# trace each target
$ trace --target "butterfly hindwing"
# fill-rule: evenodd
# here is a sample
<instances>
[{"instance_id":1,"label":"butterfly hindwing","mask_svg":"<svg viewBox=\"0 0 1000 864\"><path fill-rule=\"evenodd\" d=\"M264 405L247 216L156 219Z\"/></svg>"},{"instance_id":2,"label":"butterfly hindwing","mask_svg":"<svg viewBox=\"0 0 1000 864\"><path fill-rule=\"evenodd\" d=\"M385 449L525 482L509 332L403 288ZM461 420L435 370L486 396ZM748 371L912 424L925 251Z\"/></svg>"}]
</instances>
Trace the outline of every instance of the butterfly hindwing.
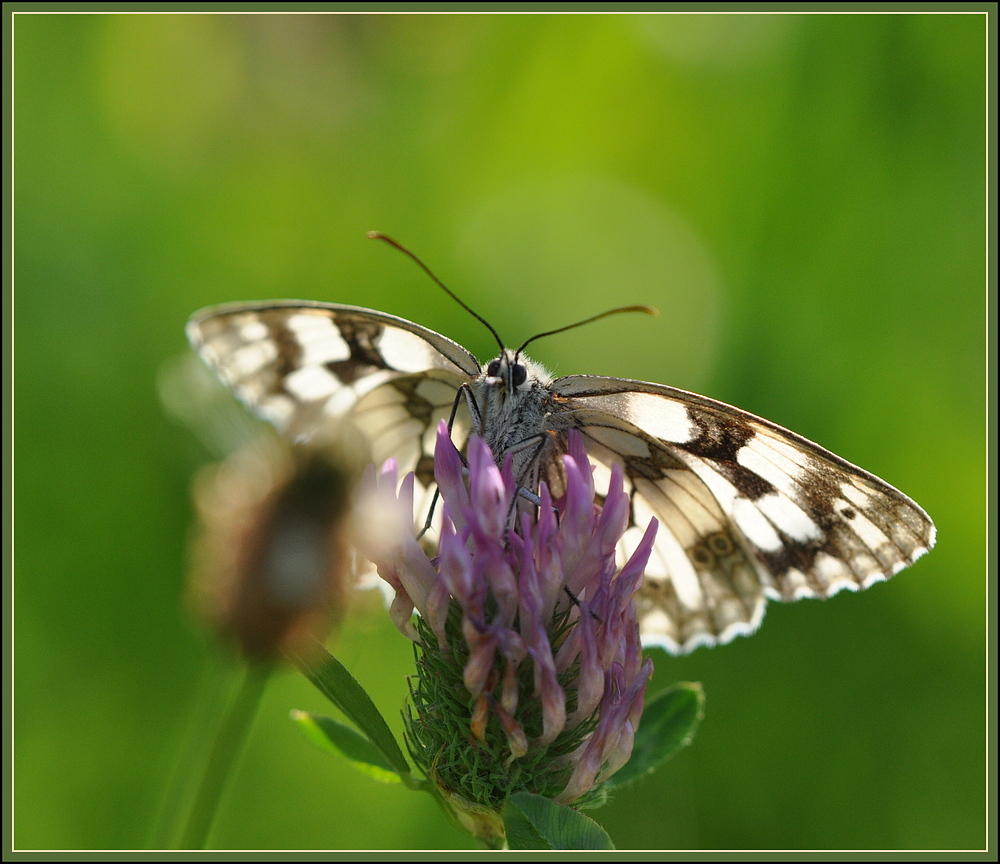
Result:
<instances>
[{"instance_id":1,"label":"butterfly hindwing","mask_svg":"<svg viewBox=\"0 0 1000 864\"><path fill-rule=\"evenodd\" d=\"M755 563L732 530L731 521L707 485L667 445L631 423L601 410L576 406L557 416L564 429L577 428L594 466L595 489L600 496L608 489L611 465L618 464L623 468L625 490L631 501L630 519L618 551L622 563L635 549L652 517L660 524L638 596L640 625L644 643L660 645L677 654L753 631L762 617L765 597Z\"/></svg>"},{"instance_id":2,"label":"butterfly hindwing","mask_svg":"<svg viewBox=\"0 0 1000 864\"><path fill-rule=\"evenodd\" d=\"M468 435L468 413L463 399L456 400L461 380L447 370L435 369L420 374L400 375L366 393L353 405L350 415L351 423L365 435L369 443L371 460L379 466L389 458L396 459L401 475L414 470L418 482L426 489L433 485L433 458L437 427L442 420L448 421L457 407L452 429L453 440L462 447Z\"/></svg>"}]
</instances>

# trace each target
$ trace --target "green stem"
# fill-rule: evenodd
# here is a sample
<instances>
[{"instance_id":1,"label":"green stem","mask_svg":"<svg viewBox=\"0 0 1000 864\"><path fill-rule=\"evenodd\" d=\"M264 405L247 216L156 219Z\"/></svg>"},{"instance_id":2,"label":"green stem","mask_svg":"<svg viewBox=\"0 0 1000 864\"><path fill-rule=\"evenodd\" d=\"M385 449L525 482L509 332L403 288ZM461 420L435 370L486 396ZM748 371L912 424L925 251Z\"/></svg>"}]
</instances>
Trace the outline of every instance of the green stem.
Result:
<instances>
[{"instance_id":1,"label":"green stem","mask_svg":"<svg viewBox=\"0 0 1000 864\"><path fill-rule=\"evenodd\" d=\"M247 669L242 682L219 726L212 749L207 759L202 777L189 813L186 826L177 849L204 849L225 785L236 762L249 731L271 670L270 664L257 664Z\"/></svg>"},{"instance_id":2,"label":"green stem","mask_svg":"<svg viewBox=\"0 0 1000 864\"><path fill-rule=\"evenodd\" d=\"M210 652L210 662L206 663L196 698L193 703L186 731L180 743L174 766L168 782L149 849L177 849L182 822L193 798L193 792L210 749L212 742L206 739L205 731L217 728L228 703L226 694L233 689L234 665L231 658L221 652Z\"/></svg>"}]
</instances>

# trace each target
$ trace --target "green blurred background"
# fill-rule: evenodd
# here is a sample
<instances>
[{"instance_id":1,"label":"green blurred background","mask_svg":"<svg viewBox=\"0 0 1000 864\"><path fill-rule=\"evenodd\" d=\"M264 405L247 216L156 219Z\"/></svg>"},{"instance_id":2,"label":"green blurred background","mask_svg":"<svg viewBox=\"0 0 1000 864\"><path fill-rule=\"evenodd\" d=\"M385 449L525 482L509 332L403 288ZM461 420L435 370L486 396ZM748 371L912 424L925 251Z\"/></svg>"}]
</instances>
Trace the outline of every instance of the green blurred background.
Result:
<instances>
[{"instance_id":1,"label":"green blurred background","mask_svg":"<svg viewBox=\"0 0 1000 864\"><path fill-rule=\"evenodd\" d=\"M216 302L291 297L359 304L397 314L454 337L484 358L496 350L489 335L398 253L363 236L377 228L408 244L511 342L625 302L657 305L661 318L622 317L537 343L532 355L560 373L585 372L661 381L731 402L794 429L895 484L926 508L939 526L938 547L910 571L865 593L770 608L758 635L678 660L657 652L654 691L680 679L704 682L707 714L693 746L595 814L621 848L981 848L985 841L985 17L981 15L596 16L18 15L14 16L15 204L15 849L147 847L213 650L181 608L191 473L211 457L160 405L155 384L160 366L186 349L182 326L193 310ZM427 797L374 783L308 743L288 720L289 708L327 711L323 698L291 672L271 684L211 839L216 848L471 848ZM411 651L372 598L361 598L335 649L398 727Z\"/></svg>"}]
</instances>

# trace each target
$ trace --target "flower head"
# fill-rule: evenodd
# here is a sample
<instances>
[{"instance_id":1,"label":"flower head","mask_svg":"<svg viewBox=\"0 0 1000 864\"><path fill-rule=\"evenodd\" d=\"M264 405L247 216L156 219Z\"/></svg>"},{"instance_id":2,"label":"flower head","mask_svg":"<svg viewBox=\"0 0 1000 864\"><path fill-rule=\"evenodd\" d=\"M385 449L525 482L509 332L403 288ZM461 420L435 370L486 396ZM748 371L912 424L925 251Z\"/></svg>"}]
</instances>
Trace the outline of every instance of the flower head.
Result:
<instances>
[{"instance_id":1,"label":"flower head","mask_svg":"<svg viewBox=\"0 0 1000 864\"><path fill-rule=\"evenodd\" d=\"M467 469L442 423L435 452L435 478L441 491L443 518L437 558L430 560L412 535L413 475L405 477L397 493L396 464L387 462L378 478L368 478L396 531L392 545L366 550L395 592L391 615L399 630L416 643L418 671L412 683L407 732L412 754L459 812L499 810L508 795L523 788L563 803L583 804L630 756L652 663L642 658L634 598L657 530L653 520L631 558L619 569L614 552L627 525L629 506L620 468L614 467L603 507L595 505L592 471L580 437L572 431L564 458L565 492L556 502L543 482L536 505L520 494L508 458L499 469L487 444L475 436L469 441Z\"/></svg>"}]
</instances>

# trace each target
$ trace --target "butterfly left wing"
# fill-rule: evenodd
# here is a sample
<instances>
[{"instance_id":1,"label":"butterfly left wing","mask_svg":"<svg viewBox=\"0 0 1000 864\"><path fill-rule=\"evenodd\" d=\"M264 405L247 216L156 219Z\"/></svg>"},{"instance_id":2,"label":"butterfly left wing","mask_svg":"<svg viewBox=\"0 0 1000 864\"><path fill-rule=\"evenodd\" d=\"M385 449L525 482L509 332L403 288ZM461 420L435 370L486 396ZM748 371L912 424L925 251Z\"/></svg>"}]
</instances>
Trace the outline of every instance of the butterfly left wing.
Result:
<instances>
[{"instance_id":1,"label":"butterfly left wing","mask_svg":"<svg viewBox=\"0 0 1000 864\"><path fill-rule=\"evenodd\" d=\"M662 523L639 599L644 640L680 653L752 632L759 625L767 597L784 600L829 596L843 589L857 590L894 575L934 545L935 526L919 506L890 485L802 437L755 415L692 393L651 383L593 376L567 376L551 384L558 410L551 415L552 428L578 428L584 436L590 456L605 464L620 463L631 487L633 527L626 533L625 544L634 544L651 515Z\"/></svg>"},{"instance_id":2,"label":"butterfly left wing","mask_svg":"<svg viewBox=\"0 0 1000 864\"><path fill-rule=\"evenodd\" d=\"M326 426L346 418L366 436L374 462L396 457L402 472L415 471L425 489L432 484L434 434L438 420L449 418L459 387L479 372L479 363L473 355L453 340L401 318L359 307L307 301L274 301L250 304L231 304L205 309L193 315L186 328L190 342L213 371L256 416L273 424L286 438L300 443L310 441ZM467 435L464 404L460 404L455 436Z\"/></svg>"}]
</instances>

